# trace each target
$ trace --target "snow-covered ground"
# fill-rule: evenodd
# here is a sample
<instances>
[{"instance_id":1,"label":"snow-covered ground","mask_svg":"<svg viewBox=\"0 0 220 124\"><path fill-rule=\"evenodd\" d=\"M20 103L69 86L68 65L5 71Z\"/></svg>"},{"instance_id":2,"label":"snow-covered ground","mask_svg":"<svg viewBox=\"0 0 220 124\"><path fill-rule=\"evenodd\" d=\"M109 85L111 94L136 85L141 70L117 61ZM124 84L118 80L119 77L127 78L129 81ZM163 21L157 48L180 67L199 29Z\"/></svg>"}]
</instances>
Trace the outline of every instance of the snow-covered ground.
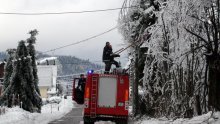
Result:
<instances>
[{"instance_id":1,"label":"snow-covered ground","mask_svg":"<svg viewBox=\"0 0 220 124\"><path fill-rule=\"evenodd\" d=\"M208 113L200 116L197 116L191 119L184 119L182 118L174 120L169 120L165 118L155 119L146 117L136 122L133 123L136 124L220 124L220 112L218 112L214 113L211 117L211 112Z\"/></svg>"},{"instance_id":2,"label":"snow-covered ground","mask_svg":"<svg viewBox=\"0 0 220 124\"><path fill-rule=\"evenodd\" d=\"M62 97L62 101L58 104L47 104L43 106L42 105L42 109L41 113L31 113L19 108L20 107L16 107L8 109L4 115L0 115L0 124L46 124L51 121L60 118L70 111L71 111L74 106L73 102L72 104L72 99L71 97L67 97L67 99L63 99ZM59 111L58 109L59 107Z\"/></svg>"},{"instance_id":3,"label":"snow-covered ground","mask_svg":"<svg viewBox=\"0 0 220 124\"><path fill-rule=\"evenodd\" d=\"M99 122L95 122L95 124L116 124L114 122L108 121L97 121ZM84 124L82 120L79 124Z\"/></svg>"},{"instance_id":4,"label":"snow-covered ground","mask_svg":"<svg viewBox=\"0 0 220 124\"><path fill-rule=\"evenodd\" d=\"M9 107L4 115L0 115L0 124L46 124L49 122L60 118L70 111L75 107L72 101L72 97L67 97L67 99L62 99L62 101L58 104L55 103L51 104L47 104L42 107L42 113L31 113L23 110L18 107L10 108L9 110ZM156 119L147 117L143 117L143 118L135 122L129 122L129 124L220 124L220 112L215 112L211 117L211 112L208 113L200 116L197 116L191 119L182 119L182 118L174 120L169 120L165 118ZM113 122L106 122L100 121L95 123L96 124L116 124ZM81 121L80 124L83 124L83 121Z\"/></svg>"}]
</instances>

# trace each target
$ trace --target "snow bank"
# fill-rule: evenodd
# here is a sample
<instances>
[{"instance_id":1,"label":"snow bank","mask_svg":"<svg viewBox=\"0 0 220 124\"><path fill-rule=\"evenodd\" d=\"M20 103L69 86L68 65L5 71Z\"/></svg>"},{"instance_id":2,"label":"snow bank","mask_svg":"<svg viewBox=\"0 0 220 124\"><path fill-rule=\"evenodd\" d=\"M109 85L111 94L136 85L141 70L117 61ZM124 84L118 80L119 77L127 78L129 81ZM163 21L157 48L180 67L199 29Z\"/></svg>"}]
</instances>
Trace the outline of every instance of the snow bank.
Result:
<instances>
[{"instance_id":1,"label":"snow bank","mask_svg":"<svg viewBox=\"0 0 220 124\"><path fill-rule=\"evenodd\" d=\"M115 124L115 122L107 121L97 121L99 122L95 122L95 124Z\"/></svg>"},{"instance_id":2,"label":"snow bank","mask_svg":"<svg viewBox=\"0 0 220 124\"><path fill-rule=\"evenodd\" d=\"M61 99L63 100L59 103L61 104L47 104L43 106L42 107L42 113L31 113L19 108L20 107L9 108L6 113L7 114L1 115L0 116L0 124L46 124L49 122L60 118L66 114L71 111L74 106L73 107L72 99L71 97L67 97L67 99Z\"/></svg>"},{"instance_id":3,"label":"snow bank","mask_svg":"<svg viewBox=\"0 0 220 124\"><path fill-rule=\"evenodd\" d=\"M220 112L217 112L212 115L214 116L211 116L211 112L208 113L200 116L193 117L192 119L186 119L182 118L174 120L169 120L165 118L156 119L152 118L149 119L149 116L147 119L147 117L140 120L134 123L137 124L208 124L206 123L211 124L220 124Z\"/></svg>"},{"instance_id":4,"label":"snow bank","mask_svg":"<svg viewBox=\"0 0 220 124\"><path fill-rule=\"evenodd\" d=\"M48 102L51 103L60 103L62 99L61 98L57 96L53 96L53 97L48 98Z\"/></svg>"},{"instance_id":5,"label":"snow bank","mask_svg":"<svg viewBox=\"0 0 220 124\"><path fill-rule=\"evenodd\" d=\"M48 92L47 90L47 94L51 95L55 95L57 92L55 87L52 87Z\"/></svg>"}]
</instances>

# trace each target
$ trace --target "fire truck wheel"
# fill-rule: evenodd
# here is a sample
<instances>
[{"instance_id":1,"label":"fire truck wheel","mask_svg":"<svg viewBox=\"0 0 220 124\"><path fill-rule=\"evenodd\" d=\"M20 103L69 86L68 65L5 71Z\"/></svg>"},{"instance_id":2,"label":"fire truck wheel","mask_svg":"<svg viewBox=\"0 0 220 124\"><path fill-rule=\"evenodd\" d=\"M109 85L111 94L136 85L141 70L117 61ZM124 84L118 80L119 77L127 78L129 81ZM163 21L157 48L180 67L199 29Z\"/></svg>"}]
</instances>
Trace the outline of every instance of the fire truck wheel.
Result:
<instances>
[{"instance_id":1,"label":"fire truck wheel","mask_svg":"<svg viewBox=\"0 0 220 124\"><path fill-rule=\"evenodd\" d=\"M128 124L128 120L126 119L119 119L121 120L117 120L116 123L117 124Z\"/></svg>"},{"instance_id":2,"label":"fire truck wheel","mask_svg":"<svg viewBox=\"0 0 220 124\"><path fill-rule=\"evenodd\" d=\"M94 120L93 122L90 118L84 118L84 124L94 124Z\"/></svg>"},{"instance_id":3,"label":"fire truck wheel","mask_svg":"<svg viewBox=\"0 0 220 124\"><path fill-rule=\"evenodd\" d=\"M94 124L94 122L88 122L84 121L84 124Z\"/></svg>"}]
</instances>

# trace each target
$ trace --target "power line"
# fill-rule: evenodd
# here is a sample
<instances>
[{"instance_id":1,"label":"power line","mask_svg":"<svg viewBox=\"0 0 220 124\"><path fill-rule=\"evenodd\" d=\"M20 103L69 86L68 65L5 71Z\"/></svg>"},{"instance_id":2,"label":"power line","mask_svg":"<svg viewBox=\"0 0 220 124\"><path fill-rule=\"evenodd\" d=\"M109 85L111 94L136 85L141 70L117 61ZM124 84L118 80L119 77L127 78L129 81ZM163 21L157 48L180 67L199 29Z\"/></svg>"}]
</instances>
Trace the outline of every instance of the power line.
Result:
<instances>
[{"instance_id":1,"label":"power line","mask_svg":"<svg viewBox=\"0 0 220 124\"><path fill-rule=\"evenodd\" d=\"M117 26L114 27L106 31L91 37L85 39L77 42L66 45L52 49L41 53L44 53L53 52L59 49L60 49L71 46L76 45L80 43L85 42L100 36L112 31L118 28L119 27L123 26L123 25L127 23L124 23L124 24ZM120 49L119 51L121 52L125 50L131 46L133 45L130 45L125 48ZM18 61L22 59L20 58L15 59L17 58L13 59L13 61ZM25 57L24 58L24 59L29 58L29 56ZM96 62L102 62L100 61L93 61Z\"/></svg>"},{"instance_id":2,"label":"power line","mask_svg":"<svg viewBox=\"0 0 220 124\"><path fill-rule=\"evenodd\" d=\"M16 15L46 15L55 14L53 15L58 14L66 14L81 13L95 12L108 11L109 11L121 9L131 8L138 7L136 6L132 6L128 7L116 8L110 9L94 10L83 11L73 12L65 12L49 13L16 13L4 12L0 12L0 14ZM59 47L43 52L43 53L54 52L56 50L71 46L76 45L80 43L85 42L89 40L93 39L100 36L112 31L117 28L124 25L125 23L119 26L116 26L106 31L96 35L80 41L66 45Z\"/></svg>"},{"instance_id":3,"label":"power line","mask_svg":"<svg viewBox=\"0 0 220 124\"><path fill-rule=\"evenodd\" d=\"M91 37L85 39L77 42L66 45L52 49L44 52L43 53L53 52L53 51L67 47L75 45L80 43L85 42L87 41L95 38L105 34L114 30L123 25L119 25L121 26L116 26L106 31Z\"/></svg>"},{"instance_id":4,"label":"power line","mask_svg":"<svg viewBox=\"0 0 220 124\"><path fill-rule=\"evenodd\" d=\"M15 12L0 12L0 14L9 15L53 15L68 14L73 14L88 13L101 12L108 11L112 11L121 9L132 8L137 7L135 6L129 6L131 7L116 8L105 9L93 10L76 11L59 12L50 12L36 13L29 13Z\"/></svg>"}]
</instances>

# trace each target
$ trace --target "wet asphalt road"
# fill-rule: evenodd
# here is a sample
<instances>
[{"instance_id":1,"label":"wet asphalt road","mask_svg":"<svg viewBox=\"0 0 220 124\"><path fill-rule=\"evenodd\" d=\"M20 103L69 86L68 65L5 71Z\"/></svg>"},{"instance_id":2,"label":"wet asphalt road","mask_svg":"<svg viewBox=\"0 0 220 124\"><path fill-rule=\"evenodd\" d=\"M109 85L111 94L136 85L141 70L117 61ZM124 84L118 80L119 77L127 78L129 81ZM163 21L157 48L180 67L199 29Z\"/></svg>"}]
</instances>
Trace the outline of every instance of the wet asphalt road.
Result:
<instances>
[{"instance_id":1,"label":"wet asphalt road","mask_svg":"<svg viewBox=\"0 0 220 124\"><path fill-rule=\"evenodd\" d=\"M73 108L71 111L61 118L48 123L49 124L83 124L83 117L82 115L83 107L84 106L75 104L75 107L77 108Z\"/></svg>"},{"instance_id":2,"label":"wet asphalt road","mask_svg":"<svg viewBox=\"0 0 220 124\"><path fill-rule=\"evenodd\" d=\"M75 103L74 102L75 109L74 107L71 111L61 118L50 122L47 124L83 124L83 118L82 113L83 109L83 105L79 105ZM112 122L98 122L100 123L96 123L99 124L116 124ZM128 124L135 124L130 120Z\"/></svg>"}]
</instances>

